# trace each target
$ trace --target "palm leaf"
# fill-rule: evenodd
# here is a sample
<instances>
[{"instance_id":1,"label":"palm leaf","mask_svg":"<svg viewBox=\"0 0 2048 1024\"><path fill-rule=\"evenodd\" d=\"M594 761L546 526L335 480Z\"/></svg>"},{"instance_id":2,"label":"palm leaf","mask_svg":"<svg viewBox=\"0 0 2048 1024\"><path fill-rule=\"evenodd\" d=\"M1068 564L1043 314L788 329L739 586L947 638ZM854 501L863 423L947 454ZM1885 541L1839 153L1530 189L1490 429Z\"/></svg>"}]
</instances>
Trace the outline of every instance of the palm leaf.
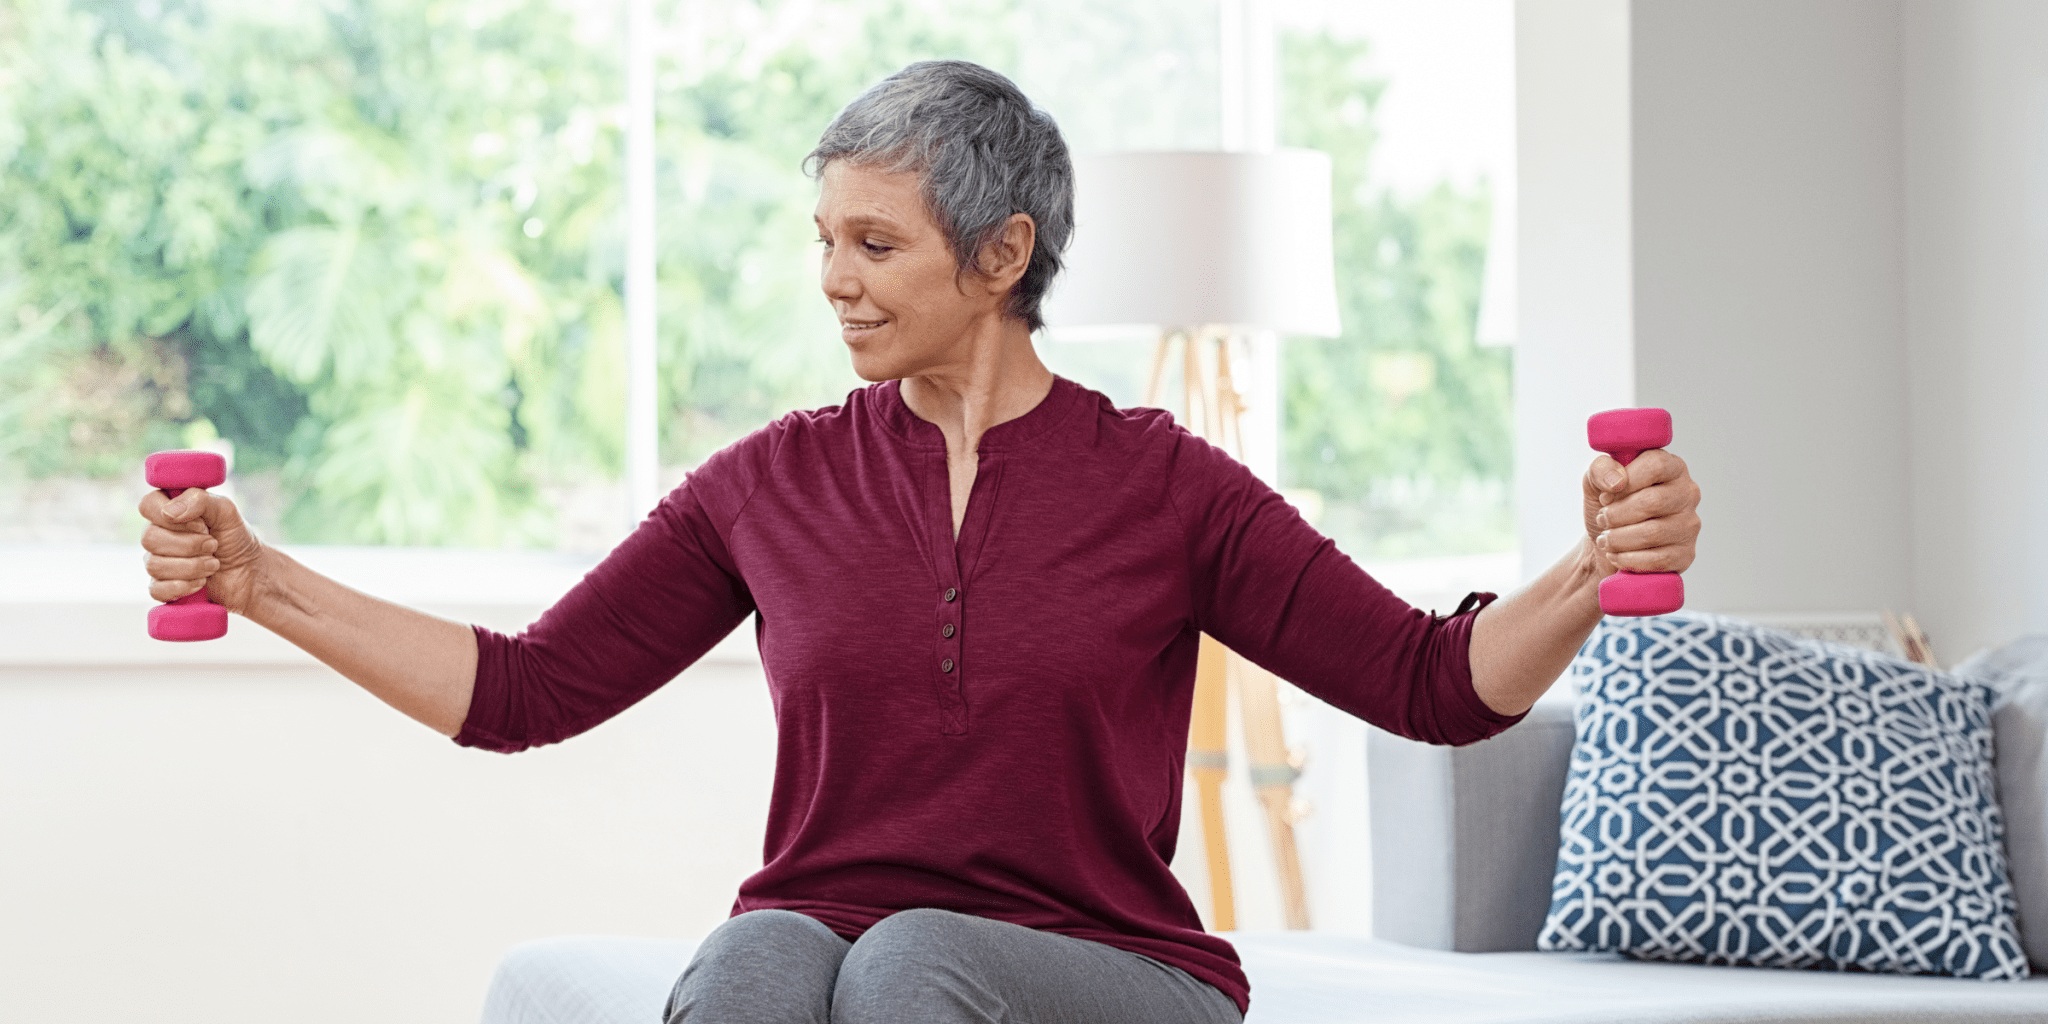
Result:
<instances>
[{"instance_id":1,"label":"palm leaf","mask_svg":"<svg viewBox=\"0 0 2048 1024\"><path fill-rule=\"evenodd\" d=\"M399 392L381 394L374 404L365 403L326 431L311 480L333 520L321 531L330 539L389 544L495 543L524 537L518 502L508 502L502 483L514 476L504 408L456 381L421 377Z\"/></svg>"},{"instance_id":2,"label":"palm leaf","mask_svg":"<svg viewBox=\"0 0 2048 1024\"><path fill-rule=\"evenodd\" d=\"M252 346L276 372L305 387L321 382L330 372L345 389L364 383L396 355L388 307L391 275L364 243L364 233L358 224L290 228L271 237L260 254L248 299Z\"/></svg>"}]
</instances>

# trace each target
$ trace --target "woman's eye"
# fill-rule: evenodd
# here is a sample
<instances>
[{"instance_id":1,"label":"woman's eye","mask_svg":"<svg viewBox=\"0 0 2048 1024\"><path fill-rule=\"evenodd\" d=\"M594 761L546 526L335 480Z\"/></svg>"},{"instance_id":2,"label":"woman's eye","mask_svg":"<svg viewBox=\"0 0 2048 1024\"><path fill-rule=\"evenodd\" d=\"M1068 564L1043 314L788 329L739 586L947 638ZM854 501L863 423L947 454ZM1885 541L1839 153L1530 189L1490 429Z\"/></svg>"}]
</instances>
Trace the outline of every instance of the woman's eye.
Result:
<instances>
[{"instance_id":1,"label":"woman's eye","mask_svg":"<svg viewBox=\"0 0 2048 1024\"><path fill-rule=\"evenodd\" d=\"M885 245L871 241L863 241L863 247L872 255L879 255L890 250L890 246Z\"/></svg>"}]
</instances>

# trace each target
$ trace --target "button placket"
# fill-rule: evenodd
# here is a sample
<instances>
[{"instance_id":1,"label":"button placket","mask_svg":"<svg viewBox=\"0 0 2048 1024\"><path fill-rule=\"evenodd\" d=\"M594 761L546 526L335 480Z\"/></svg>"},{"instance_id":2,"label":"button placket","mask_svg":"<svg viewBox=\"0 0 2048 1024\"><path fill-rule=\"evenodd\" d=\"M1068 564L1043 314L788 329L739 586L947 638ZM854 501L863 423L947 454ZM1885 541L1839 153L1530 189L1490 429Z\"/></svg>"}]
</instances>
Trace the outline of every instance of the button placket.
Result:
<instances>
[{"instance_id":1,"label":"button placket","mask_svg":"<svg viewBox=\"0 0 2048 1024\"><path fill-rule=\"evenodd\" d=\"M939 695L943 720L942 731L948 734L964 734L967 730L967 712L961 680L963 674L961 653L963 599L958 587L947 587L941 594L937 610L938 658L937 662Z\"/></svg>"}]
</instances>

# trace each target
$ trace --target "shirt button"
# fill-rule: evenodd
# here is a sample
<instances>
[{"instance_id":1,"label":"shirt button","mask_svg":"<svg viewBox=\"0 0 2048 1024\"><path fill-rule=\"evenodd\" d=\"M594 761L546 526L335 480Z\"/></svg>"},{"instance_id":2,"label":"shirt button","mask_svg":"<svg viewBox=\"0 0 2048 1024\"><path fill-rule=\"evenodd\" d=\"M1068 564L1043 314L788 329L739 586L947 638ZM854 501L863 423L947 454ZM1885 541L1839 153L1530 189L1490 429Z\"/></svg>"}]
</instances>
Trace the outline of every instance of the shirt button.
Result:
<instances>
[{"instance_id":1,"label":"shirt button","mask_svg":"<svg viewBox=\"0 0 2048 1024\"><path fill-rule=\"evenodd\" d=\"M957 596L957 590L954 588L949 588L944 592L943 599L947 602L953 602Z\"/></svg>"},{"instance_id":2,"label":"shirt button","mask_svg":"<svg viewBox=\"0 0 2048 1024\"><path fill-rule=\"evenodd\" d=\"M951 673L954 668L954 661L950 658L942 660L941 666L942 672Z\"/></svg>"},{"instance_id":3,"label":"shirt button","mask_svg":"<svg viewBox=\"0 0 2048 1024\"><path fill-rule=\"evenodd\" d=\"M955 627L949 623L943 626L941 632L943 638L951 638L955 632Z\"/></svg>"}]
</instances>

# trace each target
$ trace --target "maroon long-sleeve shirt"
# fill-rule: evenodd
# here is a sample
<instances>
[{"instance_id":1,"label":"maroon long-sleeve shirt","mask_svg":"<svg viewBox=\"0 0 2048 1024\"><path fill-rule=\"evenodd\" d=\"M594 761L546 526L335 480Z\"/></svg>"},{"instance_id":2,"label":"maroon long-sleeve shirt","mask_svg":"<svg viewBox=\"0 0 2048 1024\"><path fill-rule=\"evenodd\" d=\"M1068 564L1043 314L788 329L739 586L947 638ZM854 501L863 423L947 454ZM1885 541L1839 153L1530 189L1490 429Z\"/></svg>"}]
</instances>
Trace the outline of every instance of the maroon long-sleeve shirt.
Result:
<instances>
[{"instance_id":1,"label":"maroon long-sleeve shirt","mask_svg":"<svg viewBox=\"0 0 2048 1024\"><path fill-rule=\"evenodd\" d=\"M1203 632L1337 707L1403 735L1449 744L1479 740L1516 720L1490 711L1472 690L1467 653L1473 610L1442 619L1411 608L1371 579L1242 465L1151 409L1119 410L1103 396L1061 378L1032 412L986 431L964 524L954 540L944 436L905 407L894 381L851 393L845 405L791 414L713 456L666 497L632 535L530 628L513 639L481 628L474 698L458 743L506 752L563 740L613 716L664 684L752 614L780 735L762 869L742 884L734 912L779 907L811 915L850 940L895 910L935 906L1105 943L1182 968L1248 1007L1248 984L1229 943L1207 932L1168 866L1175 850L1199 634Z\"/></svg>"}]
</instances>

